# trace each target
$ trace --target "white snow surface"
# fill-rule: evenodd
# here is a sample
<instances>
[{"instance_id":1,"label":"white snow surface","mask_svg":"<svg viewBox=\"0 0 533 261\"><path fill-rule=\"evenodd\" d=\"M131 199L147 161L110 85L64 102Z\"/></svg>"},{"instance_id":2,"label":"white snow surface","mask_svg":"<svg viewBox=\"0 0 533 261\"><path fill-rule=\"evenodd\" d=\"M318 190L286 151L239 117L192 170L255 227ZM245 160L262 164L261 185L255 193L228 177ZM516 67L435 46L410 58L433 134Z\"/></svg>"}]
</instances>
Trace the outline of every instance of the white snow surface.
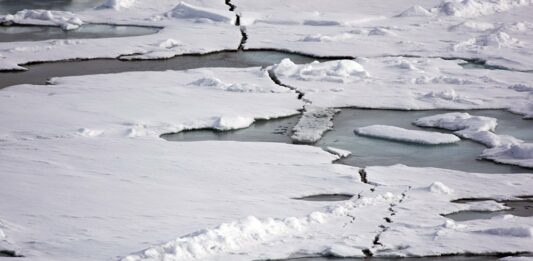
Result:
<instances>
[{"instance_id":1,"label":"white snow surface","mask_svg":"<svg viewBox=\"0 0 533 261\"><path fill-rule=\"evenodd\" d=\"M495 161L500 163L516 165L524 167L533 168L533 143L518 143L516 144L507 144L484 150L481 156L484 158Z\"/></svg>"},{"instance_id":2,"label":"white snow surface","mask_svg":"<svg viewBox=\"0 0 533 261\"><path fill-rule=\"evenodd\" d=\"M125 55L127 59L148 59L168 58L182 54L196 53L201 54L217 51L228 50L236 50L241 40L240 29L232 24L235 18L235 13L229 11L224 1L208 0L189 0L185 2L179 2L168 0L151 1L147 0L108 0L98 7L73 13L69 12L41 10L24 10L14 14L0 16L0 22L10 22L19 24L59 26L67 30L72 30L84 24L99 23L115 25L134 25L158 27L164 28L152 35L109 38L75 40L65 44L60 44L55 40L16 42L0 42L0 70L24 70L23 64L40 61L57 61L73 59L118 58ZM160 43L169 39L179 41L180 45L166 46L159 46Z\"/></svg>"},{"instance_id":3,"label":"white snow surface","mask_svg":"<svg viewBox=\"0 0 533 261\"><path fill-rule=\"evenodd\" d=\"M0 128L0 140L11 140L81 136L88 137L157 137L161 134L201 128L211 128L221 130L237 129L247 127L253 123L255 119L269 119L297 114L304 104L297 99L297 94L272 82L266 71L259 68L238 69L220 68L180 71L150 72L137 72L54 78L50 81L51 85L20 85L0 90L0 118L3 123Z\"/></svg>"},{"instance_id":4,"label":"white snow surface","mask_svg":"<svg viewBox=\"0 0 533 261\"><path fill-rule=\"evenodd\" d=\"M275 143L211 142L192 142L178 143L147 139L121 139L72 137L67 139L41 139L0 143L0 175L2 179L0 186L0 216L3 223L12 225L1 227L12 244L7 247L27 256L27 260L110 260L178 236L242 219L252 215L261 220L286 219L288 232L294 224L287 217L309 216L314 220L320 221L321 214L310 214L324 208L326 203L312 203L290 199L308 195L330 193L357 193L370 189L369 185L360 182L357 168L330 163L338 157L319 148ZM254 235L264 230L276 229L276 223L271 227L257 227L252 217L248 223L238 224L236 228L247 228L242 231ZM235 244L240 248L239 234L230 233L234 228L221 226L222 233L228 240L235 239ZM243 259L248 260L252 253Z\"/></svg>"},{"instance_id":5,"label":"white snow surface","mask_svg":"<svg viewBox=\"0 0 533 261\"><path fill-rule=\"evenodd\" d=\"M434 58L383 57L385 58L359 58L355 60L342 60L298 65L287 59L272 67L272 70L281 82L296 89L304 94L304 99L316 106L329 107L350 107L413 110L434 109L507 109L527 116L533 114L533 96L521 90L511 89L508 86L529 86L533 80L533 74L528 73L497 70L469 69L463 68L460 64L465 62L460 60L446 60Z\"/></svg>"},{"instance_id":6,"label":"white snow surface","mask_svg":"<svg viewBox=\"0 0 533 261\"><path fill-rule=\"evenodd\" d=\"M451 130L459 136L479 142L490 148L484 150L481 157L501 163L533 168L533 144L524 142L511 136L505 135L498 135L493 132L497 125L497 119L489 117L477 116L473 116L467 113L451 113L439 114L418 119L413 124L424 127L436 127Z\"/></svg>"},{"instance_id":7,"label":"white snow surface","mask_svg":"<svg viewBox=\"0 0 533 261\"><path fill-rule=\"evenodd\" d=\"M169 17L185 19L192 19L196 22L204 22L207 20L214 22L223 22L232 24L235 23L235 15L224 10L219 10L199 7L189 4L185 2L179 2L177 6L172 9L167 15Z\"/></svg>"},{"instance_id":8,"label":"white snow surface","mask_svg":"<svg viewBox=\"0 0 533 261\"><path fill-rule=\"evenodd\" d=\"M83 21L73 13L64 11L38 10L23 10L11 15L7 15L2 18L0 18L0 22L5 23L30 24L39 25L43 25L58 26L65 30L73 30L79 28L83 23Z\"/></svg>"},{"instance_id":9,"label":"white snow surface","mask_svg":"<svg viewBox=\"0 0 533 261\"><path fill-rule=\"evenodd\" d=\"M315 0L303 1L293 0L253 1L234 0L249 37L245 48L272 48L322 56L378 57L392 55L396 56L409 55L429 57L459 57L485 60L489 64L524 70L533 70L533 62L529 58L533 53L533 45L528 44L533 38L533 29L531 31L533 6L531 0L410 0L396 1L378 0L370 2L362 0L341 0L325 5L323 1ZM473 24L490 24L490 27L467 28L460 25L466 22Z\"/></svg>"},{"instance_id":10,"label":"white snow surface","mask_svg":"<svg viewBox=\"0 0 533 261\"><path fill-rule=\"evenodd\" d=\"M123 259L128 261L149 260L221 260L226 259L239 260L284 258L291 253L292 257L320 255L334 255L340 257L364 257L362 249L368 249L377 256L412 256L453 254L466 252L479 254L496 251L531 251L533 218L501 216L492 219L463 222L455 222L440 215L463 210L502 210L503 206L493 201L474 204L450 203L454 199L484 197L499 199L510 199L528 192L533 180L533 175L479 174L428 168L412 168L400 165L387 167L371 167L366 169L369 181L374 186L372 191L366 190L347 202L331 205L322 210L301 216L272 219L249 217L221 224L215 227L185 235L166 243L154 246L128 256ZM379 244L372 244L379 233ZM489 185L492 190L482 190ZM409 235L408 240L400 235ZM386 216L392 223L385 221ZM476 239L472 243L468 238Z\"/></svg>"},{"instance_id":11,"label":"white snow surface","mask_svg":"<svg viewBox=\"0 0 533 261\"><path fill-rule=\"evenodd\" d=\"M483 203L484 206L470 206L466 204L450 203L451 200L466 198L512 199L516 196L531 194L529 187L533 185L533 176L529 174L480 174L430 168L413 168L401 165L397 165L389 167L370 167L365 169L369 182L376 185L377 191L385 189L392 190L391 186L404 189L404 199L393 208L395 214L391 216L392 222L385 224L387 228L380 236L379 241L382 245L376 245L372 250L379 256L415 256L448 254L469 252L479 254L501 252L518 252L522 251L531 252L531 243L533 239L533 218L508 215L495 217L491 219L460 222L455 222L440 215L456 212L462 209L499 210L502 206L495 206L491 203Z\"/></svg>"},{"instance_id":12,"label":"white snow surface","mask_svg":"<svg viewBox=\"0 0 533 261\"><path fill-rule=\"evenodd\" d=\"M354 129L354 132L359 135L398 141L413 143L432 145L454 143L460 141L458 137L452 134L448 134L444 133L415 130L411 130L393 126L385 125L372 125Z\"/></svg>"}]
</instances>

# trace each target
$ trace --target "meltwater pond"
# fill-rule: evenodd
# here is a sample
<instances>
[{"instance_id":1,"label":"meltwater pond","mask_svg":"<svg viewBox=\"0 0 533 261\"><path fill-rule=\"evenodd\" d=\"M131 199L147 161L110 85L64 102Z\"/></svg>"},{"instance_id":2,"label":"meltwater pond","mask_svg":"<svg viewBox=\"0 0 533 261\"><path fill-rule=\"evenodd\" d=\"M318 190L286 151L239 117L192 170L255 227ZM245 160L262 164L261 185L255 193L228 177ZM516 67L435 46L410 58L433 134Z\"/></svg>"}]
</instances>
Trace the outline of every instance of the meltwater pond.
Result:
<instances>
[{"instance_id":1,"label":"meltwater pond","mask_svg":"<svg viewBox=\"0 0 533 261\"><path fill-rule=\"evenodd\" d=\"M353 130L358 127L379 124L391 125L409 129L422 129L411 124L415 119L449 111L404 111L382 110L344 109L334 118L334 129L328 132L314 145L322 147L330 146L351 151L353 155L339 161L341 163L360 167L373 166L383 166L395 164L402 164L419 167L434 167L452 169L471 172L490 173L531 173L533 170L509 165L503 165L484 160L477 160L485 146L466 139L454 144L430 146L405 143L360 136L355 135ZM224 132L209 130L199 130L187 131L175 134L167 134L160 136L166 140L175 141L226 140L272 142L281 142L290 143L291 128L298 122L298 116L266 121L260 121L246 129ZM511 135L526 141L533 141L533 120L523 120L520 115L516 115L502 110L476 110L467 112L471 114L498 118L497 133ZM447 132L447 131L430 129L433 131Z\"/></svg>"},{"instance_id":2,"label":"meltwater pond","mask_svg":"<svg viewBox=\"0 0 533 261\"><path fill-rule=\"evenodd\" d=\"M44 9L49 10L72 11L79 11L99 6L105 0L0 0L0 14L9 14L26 9Z\"/></svg>"},{"instance_id":3,"label":"meltwater pond","mask_svg":"<svg viewBox=\"0 0 533 261\"><path fill-rule=\"evenodd\" d=\"M87 39L121 37L145 35L157 33L160 29L156 27L136 26L109 25L103 24L86 24L77 29L65 31L59 27L51 26L16 25L8 26L0 26L0 42L34 41L57 39Z\"/></svg>"}]
</instances>

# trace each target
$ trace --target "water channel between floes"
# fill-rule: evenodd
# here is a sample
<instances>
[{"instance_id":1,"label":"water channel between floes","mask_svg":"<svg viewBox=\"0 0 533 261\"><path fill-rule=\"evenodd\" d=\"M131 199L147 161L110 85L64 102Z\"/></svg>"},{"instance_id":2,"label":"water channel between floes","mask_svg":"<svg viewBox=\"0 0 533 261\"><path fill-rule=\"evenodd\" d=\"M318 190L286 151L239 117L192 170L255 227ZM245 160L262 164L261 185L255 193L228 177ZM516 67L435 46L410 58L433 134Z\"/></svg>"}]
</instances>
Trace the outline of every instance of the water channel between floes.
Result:
<instances>
[{"instance_id":1,"label":"water channel between floes","mask_svg":"<svg viewBox=\"0 0 533 261\"><path fill-rule=\"evenodd\" d=\"M330 146L351 151L352 155L339 161L339 163L361 167L400 164L418 167L435 167L482 173L531 173L533 170L509 165L498 164L483 160L477 158L486 147L478 143L467 140L462 140L458 143L446 145L419 145L360 136L354 134L353 130L358 127L379 124L396 126L409 129L425 130L412 125L412 122L419 118L449 111L436 110L418 111L372 110L358 109L344 109L334 118L334 129L328 132L314 145L322 147ZM187 131L175 134L162 135L163 139L173 141L227 140L246 141L278 142L291 143L290 135L292 127L297 123L299 116L285 118L266 121L259 121L246 129L224 132L209 130L203 130ZM495 133L511 135L529 142L533 141L533 120L523 120L521 116L501 110L475 110L466 112L476 115L498 118L498 126ZM428 129L431 131L448 132L443 130Z\"/></svg>"}]
</instances>

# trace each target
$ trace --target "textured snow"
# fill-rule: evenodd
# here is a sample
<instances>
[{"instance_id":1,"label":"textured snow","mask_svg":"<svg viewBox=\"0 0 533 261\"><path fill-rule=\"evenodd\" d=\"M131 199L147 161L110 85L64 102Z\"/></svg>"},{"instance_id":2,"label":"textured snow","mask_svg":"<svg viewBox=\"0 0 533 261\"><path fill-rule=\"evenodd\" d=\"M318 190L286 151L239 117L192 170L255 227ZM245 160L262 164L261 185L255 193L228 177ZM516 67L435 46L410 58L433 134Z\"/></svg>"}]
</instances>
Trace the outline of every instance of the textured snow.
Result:
<instances>
[{"instance_id":1,"label":"textured snow","mask_svg":"<svg viewBox=\"0 0 533 261\"><path fill-rule=\"evenodd\" d=\"M431 145L444 144L454 143L460 141L458 137L452 134L448 134L436 132L423 131L417 130L410 130L393 126L383 125L372 125L355 129L354 132L359 135L368 136L372 137L405 142Z\"/></svg>"},{"instance_id":2,"label":"textured snow","mask_svg":"<svg viewBox=\"0 0 533 261\"><path fill-rule=\"evenodd\" d=\"M124 260L210 260L230 259L234 260L273 259L289 256L296 257L324 255L364 257L363 250L367 249L377 256L398 256L444 255L465 252L474 254L498 251L529 251L533 219L509 216L499 216L489 220L479 220L463 222L455 222L441 215L464 210L500 210L506 207L493 201L489 201L466 204L451 203L452 200L463 198L484 198L511 199L515 195L527 193L533 181L533 175L479 174L428 168L412 168L400 165L388 167L371 167L366 169L367 176L373 187L372 191L364 191L347 202L328 206L324 210L312 212L308 215L263 219L250 217L224 223L215 227L185 235L163 244L159 244L128 256ZM491 190L481 190L490 185ZM374 243L377 234L379 243ZM392 221L387 223L385 217ZM468 238L475 239L472 243Z\"/></svg>"},{"instance_id":3,"label":"textured snow","mask_svg":"<svg viewBox=\"0 0 533 261\"><path fill-rule=\"evenodd\" d=\"M387 228L380 236L379 241L382 245L378 245L372 250L379 256L407 256L438 255L460 253L480 254L485 253L531 251L533 219L518 217L510 215L498 216L491 219L460 222L455 222L440 215L456 212L461 209L500 210L502 206L494 206L493 203L484 202L482 206L477 205L450 203L451 200L467 198L513 199L514 196L531 194L529 188L533 183L533 176L529 174L516 175L512 174L480 174L429 168L415 168L399 165L388 167L370 167L365 169L369 182L376 184L377 189L393 189L389 187L399 186L406 189L404 200L394 208L395 214L391 217L393 222L386 224Z\"/></svg>"},{"instance_id":4,"label":"textured snow","mask_svg":"<svg viewBox=\"0 0 533 261\"><path fill-rule=\"evenodd\" d=\"M427 1L417 0L395 1L379 0L370 2L362 0L337 0L334 5L324 5L323 1L313 0L302 2L297 0L251 1L243 1L233 0L241 16L249 37L245 47L250 49L263 48L272 48L322 56L378 57L389 56L459 57L486 60L490 64L531 71L533 63L529 58L533 53L533 46L527 43L533 38L533 31L531 30L533 5L531 0L431 0ZM464 22L490 24L492 28L484 30L456 27ZM311 41L301 41L306 38Z\"/></svg>"},{"instance_id":5,"label":"textured snow","mask_svg":"<svg viewBox=\"0 0 533 261\"><path fill-rule=\"evenodd\" d=\"M509 10L509 9L523 6L527 6L533 4L533 1L529 0L496 0L492 1L472 0L446 0L441 4L434 9L446 15L461 17L474 17L486 15Z\"/></svg>"},{"instance_id":6,"label":"textured snow","mask_svg":"<svg viewBox=\"0 0 533 261\"><path fill-rule=\"evenodd\" d=\"M97 7L98 8L111 8L116 10L120 10L124 8L128 8L132 6L135 2L135 0L106 0L106 1Z\"/></svg>"},{"instance_id":7,"label":"textured snow","mask_svg":"<svg viewBox=\"0 0 533 261\"><path fill-rule=\"evenodd\" d=\"M423 16L421 17L428 16L432 16L433 14L429 11L423 7L419 5L415 5L407 9L397 16L404 17L412 17Z\"/></svg>"},{"instance_id":8,"label":"textured snow","mask_svg":"<svg viewBox=\"0 0 533 261\"><path fill-rule=\"evenodd\" d=\"M0 185L0 210L2 222L10 225L2 228L12 244L7 247L18 251L32 260L109 260L171 239L225 223L230 224L235 220L243 220L252 215L265 222L263 227L237 222L235 227L222 226L221 235L229 240L236 239L234 248L240 249L240 243L253 243L239 240L243 234L232 234L233 228L245 228L244 233L252 236L269 230L269 220L286 220L287 229L294 223L286 217L306 217L320 221L321 214L311 214L316 211L324 211L325 203L311 203L290 199L306 195L332 193L358 193L371 187L359 181L358 168L330 163L338 157L319 148L275 143L207 142L172 143L161 140L71 137L59 139L41 139L0 143L0 160L2 181ZM198 232L209 238L212 234L205 232ZM252 253L240 259L250 260Z\"/></svg>"},{"instance_id":9,"label":"textured snow","mask_svg":"<svg viewBox=\"0 0 533 261\"><path fill-rule=\"evenodd\" d=\"M492 148L484 150L481 156L484 158L492 160L500 163L516 165L524 167L533 168L533 143L519 143L515 144L506 144Z\"/></svg>"},{"instance_id":10,"label":"textured snow","mask_svg":"<svg viewBox=\"0 0 533 261\"><path fill-rule=\"evenodd\" d=\"M326 131L330 130L333 126L333 119L335 115L339 110L331 108L323 108L310 105L305 106L305 110L295 127L294 125L293 132L291 138L294 143L298 143L311 144L317 142L322 136Z\"/></svg>"},{"instance_id":11,"label":"textured snow","mask_svg":"<svg viewBox=\"0 0 533 261\"><path fill-rule=\"evenodd\" d=\"M215 22L222 22L229 23L233 24L235 19L235 15L224 10L220 10L204 8L195 6L184 2L178 2L180 3L169 12L167 14L168 17L178 18L185 19L192 19L196 22L201 22L205 20L209 20Z\"/></svg>"},{"instance_id":12,"label":"textured snow","mask_svg":"<svg viewBox=\"0 0 533 261\"><path fill-rule=\"evenodd\" d=\"M384 57L386 58L359 58L355 60L345 60L297 65L289 60L284 60L273 67L273 71L281 82L296 89L304 94L304 99L317 106L328 107L350 107L396 109L412 110L433 109L507 109L527 116L533 114L533 97L522 91L510 91L509 86L520 85L528 86L533 79L533 74L527 73L496 70L466 69L459 65L464 62L460 60L446 60L435 58Z\"/></svg>"},{"instance_id":13,"label":"textured snow","mask_svg":"<svg viewBox=\"0 0 533 261\"><path fill-rule=\"evenodd\" d=\"M7 15L0 19L0 23L15 23L30 24L45 25L58 26L65 30L73 30L79 28L83 23L83 21L73 13L64 11L37 10L23 10L11 15Z\"/></svg>"},{"instance_id":14,"label":"textured snow","mask_svg":"<svg viewBox=\"0 0 533 261\"><path fill-rule=\"evenodd\" d=\"M445 113L417 119L413 124L424 127L436 127L451 130L459 136L479 142L490 148L484 150L481 157L505 164L510 164L533 168L533 144L524 142L511 136L505 135L498 135L493 132L497 125L497 119L489 117L477 116L473 116L467 113Z\"/></svg>"},{"instance_id":15,"label":"textured snow","mask_svg":"<svg viewBox=\"0 0 533 261\"><path fill-rule=\"evenodd\" d=\"M269 119L297 114L304 104L297 99L297 94L272 82L265 71L259 68L237 69L215 68L183 71L149 72L138 72L58 78L50 80L51 85L20 85L0 90L0 118L3 123L0 128L0 137L5 140L68 137L81 135L87 137L135 137L142 136L157 137L161 134L193 129L210 128L221 130L237 129L247 127L253 123L255 119ZM197 86L218 79L215 84L231 87L219 88L215 86ZM235 91L234 88L245 88L245 92Z\"/></svg>"}]
</instances>

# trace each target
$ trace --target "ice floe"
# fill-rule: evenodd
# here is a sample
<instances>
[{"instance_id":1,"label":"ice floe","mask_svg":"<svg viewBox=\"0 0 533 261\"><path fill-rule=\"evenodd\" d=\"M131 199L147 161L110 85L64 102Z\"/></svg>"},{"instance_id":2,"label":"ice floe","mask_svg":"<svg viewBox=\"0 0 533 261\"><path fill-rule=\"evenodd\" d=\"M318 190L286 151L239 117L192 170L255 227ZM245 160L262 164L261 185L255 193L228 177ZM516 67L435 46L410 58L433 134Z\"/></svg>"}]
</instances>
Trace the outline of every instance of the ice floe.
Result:
<instances>
[{"instance_id":1,"label":"ice floe","mask_svg":"<svg viewBox=\"0 0 533 261\"><path fill-rule=\"evenodd\" d=\"M241 34L239 28L233 25L235 14L229 11L223 1L210 1L190 0L186 2L177 2L167 0L154 2L146 0L110 0L105 2L98 8L80 11L74 13L62 11L34 10L24 10L14 14L0 15L0 22L33 25L46 25L59 26L68 30L75 29L83 24L100 23L115 25L129 25L148 26L162 28L158 33L150 35L114 38L88 39L74 46L70 45L57 46L53 44L54 40L29 42L4 42L0 44L0 70L24 70L21 65L33 62L54 61L78 59L113 58L130 55L129 59L159 59L172 57L176 55L195 53L200 54L224 50L236 50L241 40ZM170 49L167 44L159 46L163 42L169 39L179 41L179 45L173 44Z\"/></svg>"},{"instance_id":2,"label":"ice floe","mask_svg":"<svg viewBox=\"0 0 533 261\"><path fill-rule=\"evenodd\" d=\"M323 62L316 62L304 65L297 65L288 60L284 60L273 67L273 72L282 83L292 87L304 94L304 99L310 101L313 105L325 107L352 107L414 110L429 109L506 109L526 115L531 115L532 99L527 93L518 91L510 92L508 86L528 86L533 79L533 75L529 73L496 70L468 69L461 66L464 61L458 60L446 60L433 58L385 57L387 58L359 58L355 60L346 60Z\"/></svg>"},{"instance_id":3,"label":"ice floe","mask_svg":"<svg viewBox=\"0 0 533 261\"><path fill-rule=\"evenodd\" d=\"M531 230L533 219L507 215L485 220L455 222L440 215L467 209L501 210L504 206L493 201L480 202L472 205L452 203L453 199L483 197L504 199L527 193L532 181L532 175L479 174L428 168L412 168L400 165L388 167L370 167L365 170L370 183L375 188L363 192L349 200L306 215L274 219L244 218L204 230L185 235L167 243L154 246L123 258L127 261L171 259L182 260L193 259L234 259L239 260L262 259L280 259L288 256L299 257L326 255L340 257L362 257L370 255L386 257L426 256L468 253L481 255L486 254L530 251ZM466 238L475 238L476 242L469 242ZM489 185L491 190L482 190Z\"/></svg>"},{"instance_id":4,"label":"ice floe","mask_svg":"<svg viewBox=\"0 0 533 261\"><path fill-rule=\"evenodd\" d=\"M405 192L405 198L395 209L395 214L391 218L393 222L386 225L387 229L381 234L379 240L381 244L375 247L374 252L379 256L413 256L454 254L467 252L473 254L479 254L525 252L531 251L530 244L532 237L533 219L518 217L510 215L495 217L491 219L455 222L438 215L457 211L461 204L450 204L450 200L465 198L477 198L510 199L514 196L529 194L528 187L533 183L532 175L481 174L469 173L448 170L427 168L412 168L400 165L390 167L371 167L365 169L369 182L376 184L378 188L385 189L390 186L403 186L408 188Z\"/></svg>"},{"instance_id":5,"label":"ice floe","mask_svg":"<svg viewBox=\"0 0 533 261\"><path fill-rule=\"evenodd\" d=\"M297 231L299 221L287 217L308 217L311 225L323 218L320 213L311 214L322 209L329 203L290 200L305 195L334 193L345 194L369 190L370 186L359 181L358 168L330 163L338 157L316 147L271 143L222 142L200 142L172 143L161 140L141 139L111 139L104 137L93 139L76 137L69 139L41 139L11 142L1 141L0 152L1 177L0 195L3 199L0 203L1 220L14 224L1 228L13 243L8 249L21 249L21 253L31 259L104 260L126 255L154 244L198 231L226 223L219 232L229 240L234 240L235 244L219 241L230 249L240 249L240 243L249 244L254 242L239 235L261 236L262 231L275 235ZM285 220L285 226L278 229L276 220ZM205 231L198 234L210 238L213 234ZM232 229L232 220L244 220L244 224L236 222ZM256 237L256 243L269 238ZM212 250L215 254L228 248ZM307 226L302 221L302 230ZM247 216L257 217L247 220ZM206 241L204 246L212 246Z\"/></svg>"},{"instance_id":6,"label":"ice floe","mask_svg":"<svg viewBox=\"0 0 533 261\"><path fill-rule=\"evenodd\" d=\"M272 48L322 56L376 57L394 55L434 57L459 57L486 60L490 64L523 70L531 70L533 66L530 57L533 53L533 49L526 43L533 37L532 30L524 30L532 21L531 14L533 7L531 0L500 0L494 1L472 0L444 0L393 2L382 0L370 2L361 0L345 1L337 1L332 6L324 5L322 1L314 0L303 2L297 0L279 1L265 3L242 1L234 1L246 27L249 38L244 48ZM484 30L474 30L459 25L468 25L485 23ZM309 20L324 21L323 23L305 23ZM519 28L523 30L513 30Z\"/></svg>"},{"instance_id":7,"label":"ice floe","mask_svg":"<svg viewBox=\"0 0 533 261\"><path fill-rule=\"evenodd\" d=\"M240 69L215 68L183 71L149 72L138 72L57 78L53 78L48 85L20 85L0 90L0 105L2 125L0 129L1 135L7 139L70 137L80 135L87 137L113 136L118 137L158 136L165 133L192 129L209 128L224 130L248 127L256 119L266 119L294 115L303 107L303 102L297 99L297 94L272 82L266 72L259 68Z\"/></svg>"},{"instance_id":8,"label":"ice floe","mask_svg":"<svg viewBox=\"0 0 533 261\"><path fill-rule=\"evenodd\" d=\"M444 133L415 130L410 130L398 127L386 125L372 125L358 128L354 130L355 134L366 136L385 139L405 142L423 144L431 145L444 144L454 143L460 141L458 137L452 134L448 134Z\"/></svg>"},{"instance_id":9,"label":"ice floe","mask_svg":"<svg viewBox=\"0 0 533 261\"><path fill-rule=\"evenodd\" d=\"M84 23L81 19L73 13L64 11L36 10L23 10L11 15L7 15L0 19L0 23L7 24L15 23L18 24L30 24L37 25L54 26L58 26L65 30L73 30L78 28Z\"/></svg>"},{"instance_id":10,"label":"ice floe","mask_svg":"<svg viewBox=\"0 0 533 261\"><path fill-rule=\"evenodd\" d=\"M97 8L110 8L116 10L120 10L124 8L128 8L132 6L135 2L135 0L106 0L106 1L99 5Z\"/></svg>"},{"instance_id":11,"label":"ice floe","mask_svg":"<svg viewBox=\"0 0 533 261\"><path fill-rule=\"evenodd\" d=\"M429 127L436 127L455 131L454 133L462 137L476 141L486 145L489 149L484 150L480 157L501 163L510 164L526 167L533 167L533 144L529 143L524 143L523 141L508 135L499 135L494 133L497 123L497 119L489 117L477 116L473 116L467 113L447 113L421 118L413 123L418 126Z\"/></svg>"},{"instance_id":12,"label":"ice floe","mask_svg":"<svg viewBox=\"0 0 533 261\"><path fill-rule=\"evenodd\" d=\"M330 130L333 126L333 119L335 115L339 110L331 108L323 108L310 105L306 105L304 113L296 125L293 129L293 133L291 139L296 143L312 144L318 141L326 131Z\"/></svg>"}]
</instances>

